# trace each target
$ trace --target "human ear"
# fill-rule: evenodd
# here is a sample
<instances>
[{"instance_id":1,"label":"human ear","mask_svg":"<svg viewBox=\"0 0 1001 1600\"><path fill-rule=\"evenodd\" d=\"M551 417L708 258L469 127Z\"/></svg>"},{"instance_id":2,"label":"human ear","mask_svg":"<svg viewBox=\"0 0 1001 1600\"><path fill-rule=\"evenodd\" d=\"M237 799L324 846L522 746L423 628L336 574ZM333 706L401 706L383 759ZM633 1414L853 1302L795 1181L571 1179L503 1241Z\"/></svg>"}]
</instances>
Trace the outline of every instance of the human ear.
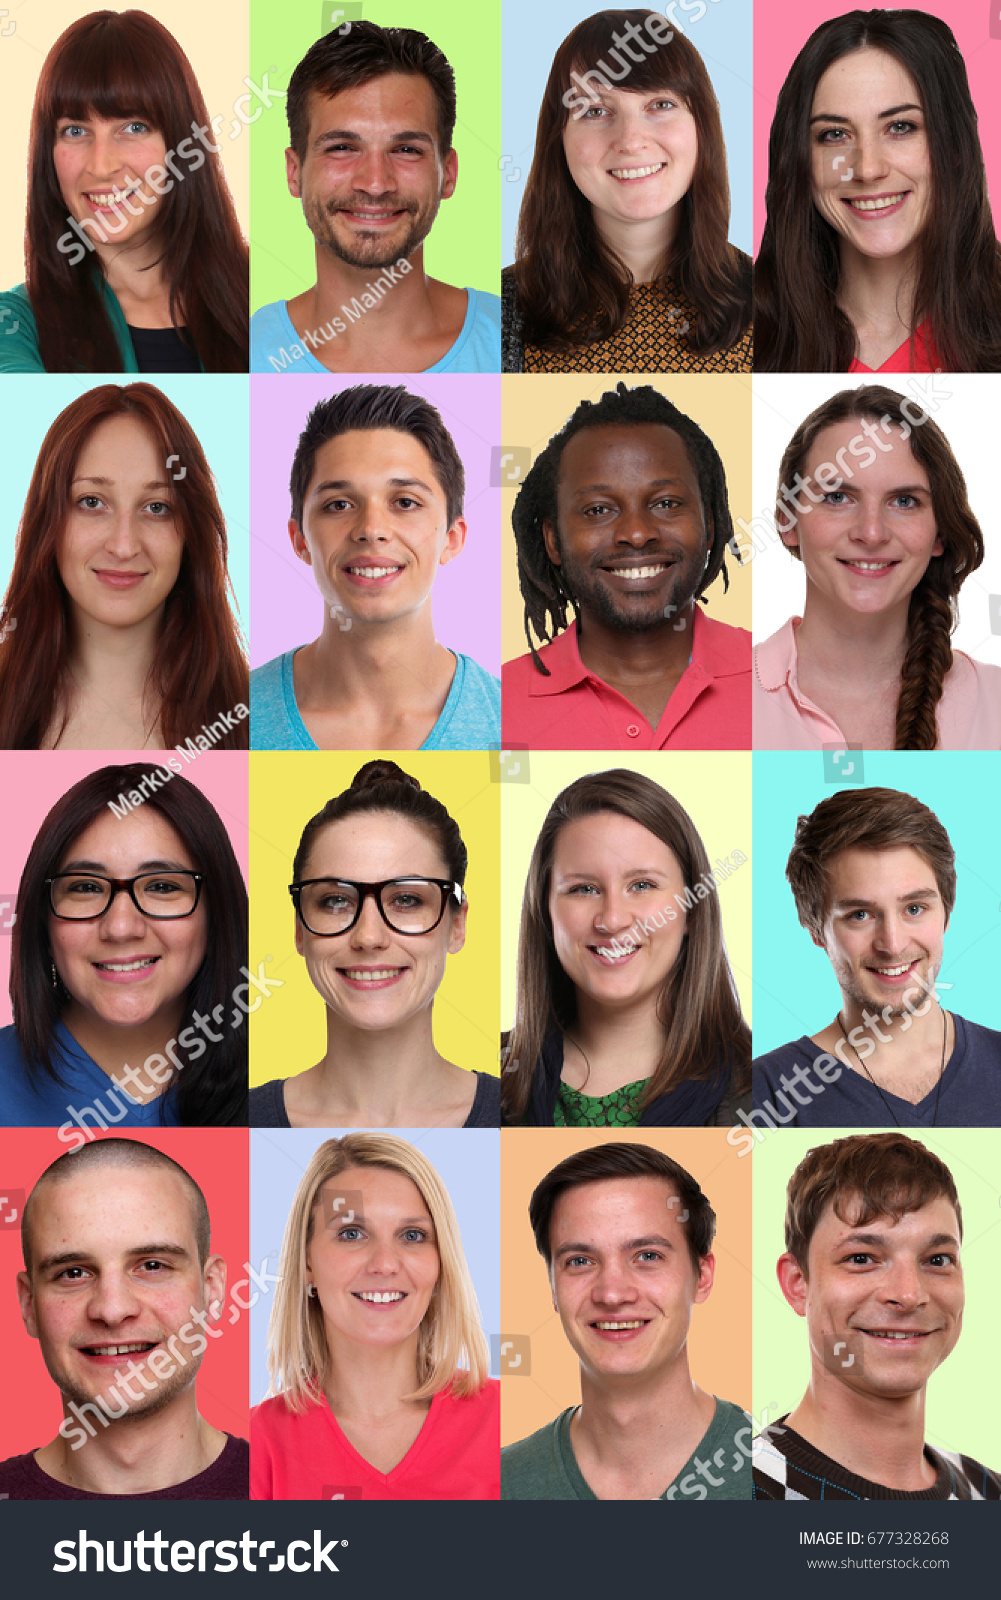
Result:
<instances>
[{"instance_id":1,"label":"human ear","mask_svg":"<svg viewBox=\"0 0 1001 1600\"><path fill-rule=\"evenodd\" d=\"M794 1256L787 1251L778 1260L776 1270L781 1290L787 1301L797 1314L803 1318L806 1314L806 1305L808 1294L808 1283L806 1275Z\"/></svg>"}]
</instances>

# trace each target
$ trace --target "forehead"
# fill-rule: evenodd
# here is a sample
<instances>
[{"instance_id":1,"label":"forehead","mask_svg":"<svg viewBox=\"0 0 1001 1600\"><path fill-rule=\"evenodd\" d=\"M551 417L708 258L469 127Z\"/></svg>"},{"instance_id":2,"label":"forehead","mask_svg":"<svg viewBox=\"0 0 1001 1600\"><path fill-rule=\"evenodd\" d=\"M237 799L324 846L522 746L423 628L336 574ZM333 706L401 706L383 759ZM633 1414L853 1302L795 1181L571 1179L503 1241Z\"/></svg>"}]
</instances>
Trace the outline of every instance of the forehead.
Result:
<instances>
[{"instance_id":1,"label":"forehead","mask_svg":"<svg viewBox=\"0 0 1001 1600\"><path fill-rule=\"evenodd\" d=\"M823 72L815 90L812 115L826 114L853 117L877 117L894 107L902 105L921 105L921 97L917 85L909 72L896 58L883 50L867 48L842 56Z\"/></svg>"},{"instance_id":2,"label":"forehead","mask_svg":"<svg viewBox=\"0 0 1001 1600\"><path fill-rule=\"evenodd\" d=\"M349 816L330 823L320 830L311 847L304 876L327 876L372 881L408 874L443 878L448 870L438 847L428 832L407 817L393 811L371 811Z\"/></svg>"},{"instance_id":3,"label":"forehead","mask_svg":"<svg viewBox=\"0 0 1001 1600\"><path fill-rule=\"evenodd\" d=\"M583 870L591 871L628 872L640 868L657 868L664 871L680 870L675 854L662 840L635 819L614 812L601 812L565 824L557 834L554 849L553 867L556 875Z\"/></svg>"},{"instance_id":4,"label":"forehead","mask_svg":"<svg viewBox=\"0 0 1001 1600\"><path fill-rule=\"evenodd\" d=\"M115 481L137 471L156 481L164 478L164 465L155 439L148 426L135 417L115 416L104 419L95 426L80 449L74 471L77 477L94 472Z\"/></svg>"},{"instance_id":5,"label":"forehead","mask_svg":"<svg viewBox=\"0 0 1001 1600\"><path fill-rule=\"evenodd\" d=\"M855 1222L850 1194L840 1197L840 1206L848 1220L844 1221L835 1212L833 1199L827 1203L819 1219L810 1244L811 1255L815 1250L823 1254L837 1250L842 1242L853 1241L857 1235L877 1235L884 1239L891 1250L921 1250L930 1240L947 1236L959 1242L960 1230L955 1208L946 1195L939 1195L921 1207L904 1213L895 1223L891 1215L877 1216L862 1224Z\"/></svg>"},{"instance_id":6,"label":"forehead","mask_svg":"<svg viewBox=\"0 0 1001 1600\"><path fill-rule=\"evenodd\" d=\"M387 485L396 478L419 479L443 502L444 496L429 453L419 439L408 432L389 428L385 429L352 429L335 436L317 447L308 493L313 493L321 483L331 481Z\"/></svg>"},{"instance_id":7,"label":"forehead","mask_svg":"<svg viewBox=\"0 0 1001 1600\"><path fill-rule=\"evenodd\" d=\"M584 427L574 434L563 449L559 470L559 487L561 494L579 492L590 485L627 486L665 477L682 479L697 491L698 480L685 443L673 428L658 422L629 424L603 424Z\"/></svg>"},{"instance_id":8,"label":"forehead","mask_svg":"<svg viewBox=\"0 0 1001 1600\"><path fill-rule=\"evenodd\" d=\"M127 869L144 861L172 862L191 867L192 859L175 829L162 814L146 804L121 819L105 811L75 838L64 853L63 861L87 860L123 869L110 874L114 876L128 875Z\"/></svg>"},{"instance_id":9,"label":"forehead","mask_svg":"<svg viewBox=\"0 0 1001 1600\"><path fill-rule=\"evenodd\" d=\"M891 422L885 430L881 423L865 419L878 429L878 444L874 445L876 460L862 468L857 459L848 459L852 477L844 480L857 490L880 489L904 484L931 487L926 468L915 458L909 442L898 425ZM841 472L837 457L838 450L847 448L852 440L862 435L862 424L859 418L849 418L841 422L833 423L819 432L803 462L804 475L814 474L819 464L829 462L834 471Z\"/></svg>"},{"instance_id":10,"label":"forehead","mask_svg":"<svg viewBox=\"0 0 1001 1600\"><path fill-rule=\"evenodd\" d=\"M929 863L911 846L882 850L849 849L836 854L828 863L825 874L829 907L849 899L896 900L906 898L909 894L929 891L938 892L935 874Z\"/></svg>"},{"instance_id":11,"label":"forehead","mask_svg":"<svg viewBox=\"0 0 1001 1600\"><path fill-rule=\"evenodd\" d=\"M370 139L391 138L397 133L423 131L435 138L437 131L437 107L431 83L427 78L414 74L386 73L332 95L325 95L314 89L309 96L309 138L311 142L321 138L329 131L354 132Z\"/></svg>"},{"instance_id":12,"label":"forehead","mask_svg":"<svg viewBox=\"0 0 1001 1600\"><path fill-rule=\"evenodd\" d=\"M653 1232L667 1237L674 1231L683 1239L682 1212L675 1185L668 1179L650 1175L646 1176L594 1180L572 1186L558 1196L553 1208L550 1226L550 1243L554 1251L563 1242L583 1243L593 1241L615 1245Z\"/></svg>"},{"instance_id":13,"label":"forehead","mask_svg":"<svg viewBox=\"0 0 1001 1600\"><path fill-rule=\"evenodd\" d=\"M94 1257L113 1256L155 1238L160 1242L176 1242L189 1248L193 1257L197 1254L194 1224L193 1196L179 1173L157 1167L132 1169L113 1165L69 1175L57 1182L46 1182L32 1201L29 1217L33 1258L76 1249Z\"/></svg>"},{"instance_id":14,"label":"forehead","mask_svg":"<svg viewBox=\"0 0 1001 1600\"><path fill-rule=\"evenodd\" d=\"M325 1181L317 1193L315 1204L331 1222L335 1219L330 1213L338 1198L347 1194L361 1196L362 1217L374 1218L389 1215L412 1216L431 1214L418 1185L406 1174L394 1169L366 1165L347 1168L336 1177Z\"/></svg>"}]
</instances>

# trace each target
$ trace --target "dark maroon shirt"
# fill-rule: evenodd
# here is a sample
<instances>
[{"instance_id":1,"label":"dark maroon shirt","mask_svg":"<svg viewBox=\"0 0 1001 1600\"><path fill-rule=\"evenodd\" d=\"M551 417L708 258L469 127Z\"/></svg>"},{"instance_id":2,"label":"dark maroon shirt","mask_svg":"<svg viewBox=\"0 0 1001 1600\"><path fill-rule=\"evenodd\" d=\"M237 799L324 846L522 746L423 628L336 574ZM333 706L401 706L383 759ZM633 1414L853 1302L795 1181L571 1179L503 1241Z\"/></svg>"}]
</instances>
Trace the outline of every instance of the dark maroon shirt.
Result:
<instances>
[{"instance_id":1,"label":"dark maroon shirt","mask_svg":"<svg viewBox=\"0 0 1001 1600\"><path fill-rule=\"evenodd\" d=\"M206 1470L187 1480L161 1489L133 1494L101 1494L68 1486L51 1477L39 1467L32 1453L12 1457L0 1463L0 1496L11 1500L110 1501L205 1500L249 1500L249 1443L243 1439L227 1434L227 1443L218 1457Z\"/></svg>"}]
</instances>

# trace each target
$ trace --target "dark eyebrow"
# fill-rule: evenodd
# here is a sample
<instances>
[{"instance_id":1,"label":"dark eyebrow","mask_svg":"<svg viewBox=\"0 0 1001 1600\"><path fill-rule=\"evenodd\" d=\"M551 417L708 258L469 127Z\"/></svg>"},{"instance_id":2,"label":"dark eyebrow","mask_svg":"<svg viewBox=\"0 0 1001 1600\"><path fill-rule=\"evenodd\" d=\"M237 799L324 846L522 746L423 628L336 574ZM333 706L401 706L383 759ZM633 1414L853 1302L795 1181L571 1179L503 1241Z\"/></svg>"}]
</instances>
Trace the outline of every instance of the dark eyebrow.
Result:
<instances>
[{"instance_id":1,"label":"dark eyebrow","mask_svg":"<svg viewBox=\"0 0 1001 1600\"><path fill-rule=\"evenodd\" d=\"M912 110L924 111L920 104L912 103L892 107L877 113L877 120ZM842 114L826 113L820 113L810 118L810 125L818 121L826 121L844 123L850 123L852 119Z\"/></svg>"},{"instance_id":2,"label":"dark eyebrow","mask_svg":"<svg viewBox=\"0 0 1001 1600\"><path fill-rule=\"evenodd\" d=\"M79 475L72 480L73 483L81 483L88 482L107 487L113 487L116 480L105 477L92 475ZM167 480L153 480L142 485L143 491L158 488L168 488Z\"/></svg>"},{"instance_id":3,"label":"dark eyebrow","mask_svg":"<svg viewBox=\"0 0 1001 1600\"><path fill-rule=\"evenodd\" d=\"M628 1241L618 1248L629 1250L635 1250L655 1246L670 1250L675 1248L671 1241L661 1235L650 1235ZM568 1254L595 1254L595 1248L594 1244L580 1243L565 1243L556 1247L553 1252L554 1258Z\"/></svg>"},{"instance_id":4,"label":"dark eyebrow","mask_svg":"<svg viewBox=\"0 0 1001 1600\"><path fill-rule=\"evenodd\" d=\"M839 1250L851 1244L859 1244L884 1248L887 1244L887 1237L884 1233L855 1231L846 1236L835 1248ZM953 1235L946 1233L938 1233L926 1242L922 1248L931 1249L943 1245L950 1245L955 1248L959 1249L959 1242Z\"/></svg>"},{"instance_id":5,"label":"dark eyebrow","mask_svg":"<svg viewBox=\"0 0 1001 1600\"><path fill-rule=\"evenodd\" d=\"M617 488L613 485L602 483L591 483L576 487L573 492L579 494L594 492L617 493ZM650 488L675 487L687 488L688 486L685 480L674 477L663 477L652 480L646 487Z\"/></svg>"},{"instance_id":6,"label":"dark eyebrow","mask_svg":"<svg viewBox=\"0 0 1001 1600\"><path fill-rule=\"evenodd\" d=\"M907 904L916 899L938 897L938 891L936 887L929 886L921 888L913 889L905 894L897 897L897 904ZM850 897L833 902L833 909L850 909L859 908L870 909L875 906L877 902L861 897Z\"/></svg>"},{"instance_id":7,"label":"dark eyebrow","mask_svg":"<svg viewBox=\"0 0 1001 1600\"><path fill-rule=\"evenodd\" d=\"M392 134L386 142L391 143L398 143L403 141L424 143L434 148L434 138L424 130L404 130ZM340 129L331 129L317 135L314 140L314 145L333 139L363 142L363 135L356 130Z\"/></svg>"},{"instance_id":8,"label":"dark eyebrow","mask_svg":"<svg viewBox=\"0 0 1001 1600\"><path fill-rule=\"evenodd\" d=\"M310 492L310 498L314 498L326 492L349 490L353 488L353 481L349 479L327 480L316 485ZM436 493L434 488L423 480L413 477L398 477L391 477L387 480L388 484L394 487L418 487L430 494Z\"/></svg>"},{"instance_id":9,"label":"dark eyebrow","mask_svg":"<svg viewBox=\"0 0 1001 1600\"><path fill-rule=\"evenodd\" d=\"M107 871L106 864L92 860L76 859L67 863L60 869L60 873L77 872L90 872L104 876L116 876ZM189 872L194 869L182 866L179 862L162 859L155 859L140 863L138 870L139 874L154 871L184 871Z\"/></svg>"},{"instance_id":10,"label":"dark eyebrow","mask_svg":"<svg viewBox=\"0 0 1001 1600\"><path fill-rule=\"evenodd\" d=\"M154 1243L131 1247L124 1252L125 1255L140 1258L153 1255L167 1255L186 1260L191 1258L191 1253L183 1246L169 1242L154 1242ZM85 1265L93 1261L93 1256L85 1251L78 1250L51 1254L43 1258L38 1264L38 1270L43 1271L67 1265Z\"/></svg>"}]
</instances>

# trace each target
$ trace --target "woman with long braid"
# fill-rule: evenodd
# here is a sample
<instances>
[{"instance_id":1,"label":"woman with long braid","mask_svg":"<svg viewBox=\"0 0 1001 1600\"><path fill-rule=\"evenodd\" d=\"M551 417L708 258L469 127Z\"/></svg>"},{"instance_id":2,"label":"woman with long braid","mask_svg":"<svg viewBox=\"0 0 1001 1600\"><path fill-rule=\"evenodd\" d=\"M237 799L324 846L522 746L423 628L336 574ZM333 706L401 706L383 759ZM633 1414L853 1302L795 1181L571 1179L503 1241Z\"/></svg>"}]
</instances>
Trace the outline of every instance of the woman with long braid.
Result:
<instances>
[{"instance_id":1,"label":"woman with long braid","mask_svg":"<svg viewBox=\"0 0 1001 1600\"><path fill-rule=\"evenodd\" d=\"M1001 667L981 663L952 647L960 587L984 560L984 539L968 500L964 477L945 435L931 418L891 388L872 385L837 393L810 414L793 434L780 466L775 520L782 541L806 569L806 594L802 617L793 617L754 650L753 733L755 748L802 749L840 742L872 749L969 749L1001 747Z\"/></svg>"}]
</instances>

